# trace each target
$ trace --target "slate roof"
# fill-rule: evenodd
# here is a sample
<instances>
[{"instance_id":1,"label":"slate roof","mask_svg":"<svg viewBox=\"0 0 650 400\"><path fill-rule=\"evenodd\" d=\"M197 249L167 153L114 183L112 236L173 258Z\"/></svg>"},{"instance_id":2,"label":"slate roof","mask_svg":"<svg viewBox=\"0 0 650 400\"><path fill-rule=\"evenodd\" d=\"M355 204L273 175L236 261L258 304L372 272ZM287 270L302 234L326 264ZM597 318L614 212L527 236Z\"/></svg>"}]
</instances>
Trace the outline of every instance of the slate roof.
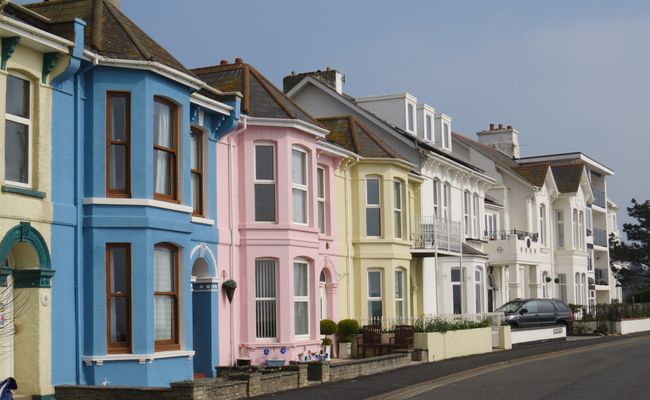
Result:
<instances>
[{"instance_id":1,"label":"slate roof","mask_svg":"<svg viewBox=\"0 0 650 400\"><path fill-rule=\"evenodd\" d=\"M46 2L32 3L23 6L47 18L54 23L69 22L77 18L84 20L87 24L84 32L85 48L104 57L130 60L155 61L189 75L192 75L188 69L142 30L108 0L51 0Z\"/></svg>"},{"instance_id":2,"label":"slate roof","mask_svg":"<svg viewBox=\"0 0 650 400\"><path fill-rule=\"evenodd\" d=\"M545 179L547 175L549 167L549 164L541 164L539 165L525 165L513 167L512 168L515 172L532 184L538 187L542 187L545 183Z\"/></svg>"},{"instance_id":3,"label":"slate roof","mask_svg":"<svg viewBox=\"0 0 650 400\"><path fill-rule=\"evenodd\" d=\"M363 157L374 158L400 158L399 155L367 127L352 116L340 116L336 117L318 118L319 123L330 131L326 139L339 145L346 149L355 153Z\"/></svg>"},{"instance_id":4,"label":"slate roof","mask_svg":"<svg viewBox=\"0 0 650 400\"><path fill-rule=\"evenodd\" d=\"M297 119L316 126L320 126L317 120L302 109L251 65L237 62L233 64L211 66L192 69L193 73L209 85L223 92L239 92L243 94L242 105L242 113L252 117L291 119Z\"/></svg>"},{"instance_id":5,"label":"slate roof","mask_svg":"<svg viewBox=\"0 0 650 400\"><path fill-rule=\"evenodd\" d=\"M551 167L558 189L562 193L573 193L578 190L584 168L584 164L572 164L570 165L554 165Z\"/></svg>"}]
</instances>

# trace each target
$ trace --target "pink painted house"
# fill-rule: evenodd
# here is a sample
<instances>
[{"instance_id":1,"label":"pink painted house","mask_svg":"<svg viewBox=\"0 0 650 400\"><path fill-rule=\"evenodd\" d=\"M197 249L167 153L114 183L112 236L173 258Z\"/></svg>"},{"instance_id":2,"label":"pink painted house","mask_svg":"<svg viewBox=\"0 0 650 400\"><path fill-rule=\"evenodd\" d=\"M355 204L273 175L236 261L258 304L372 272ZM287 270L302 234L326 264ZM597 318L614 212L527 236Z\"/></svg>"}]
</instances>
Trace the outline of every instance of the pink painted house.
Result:
<instances>
[{"instance_id":1,"label":"pink painted house","mask_svg":"<svg viewBox=\"0 0 650 400\"><path fill-rule=\"evenodd\" d=\"M234 65L222 60L221 65L195 69L194 73L209 84L224 92L238 92L242 93L242 121L236 131L219 139L217 154L217 221L220 241L218 251L219 279L234 279L238 286L231 304L222 292L219 304L220 365L233 365L237 359L250 359L253 364L262 364L268 359L296 360L299 353L316 352L321 349L319 323L322 318L337 319L336 293L338 280L334 251L340 246L332 235L336 228L331 206L336 198L334 172L347 153L324 139L328 131L252 67L238 58Z\"/></svg>"}]
</instances>

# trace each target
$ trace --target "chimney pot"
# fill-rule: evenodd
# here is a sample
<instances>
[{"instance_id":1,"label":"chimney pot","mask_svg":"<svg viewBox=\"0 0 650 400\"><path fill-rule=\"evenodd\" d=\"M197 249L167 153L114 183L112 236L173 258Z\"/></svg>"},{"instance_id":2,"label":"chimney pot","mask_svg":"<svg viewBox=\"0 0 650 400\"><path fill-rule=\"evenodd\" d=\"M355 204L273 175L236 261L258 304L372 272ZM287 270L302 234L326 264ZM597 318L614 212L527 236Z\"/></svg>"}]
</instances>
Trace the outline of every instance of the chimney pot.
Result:
<instances>
[{"instance_id":1,"label":"chimney pot","mask_svg":"<svg viewBox=\"0 0 650 400\"><path fill-rule=\"evenodd\" d=\"M498 128L499 130L503 129L503 124L498 124Z\"/></svg>"},{"instance_id":2,"label":"chimney pot","mask_svg":"<svg viewBox=\"0 0 650 400\"><path fill-rule=\"evenodd\" d=\"M220 65L227 65L229 64L228 60L223 59L220 61Z\"/></svg>"},{"instance_id":3,"label":"chimney pot","mask_svg":"<svg viewBox=\"0 0 650 400\"><path fill-rule=\"evenodd\" d=\"M512 125L508 125L507 128L508 130L512 130L513 129Z\"/></svg>"},{"instance_id":4,"label":"chimney pot","mask_svg":"<svg viewBox=\"0 0 650 400\"><path fill-rule=\"evenodd\" d=\"M243 58L238 57L238 58L235 59L235 63L238 64L243 64Z\"/></svg>"},{"instance_id":5,"label":"chimney pot","mask_svg":"<svg viewBox=\"0 0 650 400\"><path fill-rule=\"evenodd\" d=\"M494 130L495 126L495 125L494 123L490 123L489 125L489 129L490 131Z\"/></svg>"}]
</instances>

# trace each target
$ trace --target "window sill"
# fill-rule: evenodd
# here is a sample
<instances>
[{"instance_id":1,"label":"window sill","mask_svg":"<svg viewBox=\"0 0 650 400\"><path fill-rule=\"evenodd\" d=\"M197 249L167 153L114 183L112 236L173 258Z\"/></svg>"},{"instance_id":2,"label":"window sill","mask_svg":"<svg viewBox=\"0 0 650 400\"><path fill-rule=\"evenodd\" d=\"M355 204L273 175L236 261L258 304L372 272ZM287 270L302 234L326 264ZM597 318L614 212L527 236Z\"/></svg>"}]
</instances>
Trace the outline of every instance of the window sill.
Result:
<instances>
[{"instance_id":1,"label":"window sill","mask_svg":"<svg viewBox=\"0 0 650 400\"><path fill-rule=\"evenodd\" d=\"M212 219L196 216L192 216L191 218L191 222L194 223L206 225L214 225L215 221Z\"/></svg>"},{"instance_id":2,"label":"window sill","mask_svg":"<svg viewBox=\"0 0 650 400\"><path fill-rule=\"evenodd\" d=\"M30 197L38 198L42 199L46 197L46 193L44 192L37 191L30 189L6 185L2 185L1 192L18 194Z\"/></svg>"},{"instance_id":3,"label":"window sill","mask_svg":"<svg viewBox=\"0 0 650 400\"><path fill-rule=\"evenodd\" d=\"M86 366L92 366L94 364L100 367L104 362L117 361L138 361L138 364L152 363L155 359L176 358L185 357L189 360L193 358L195 354L195 351L178 350L176 351L163 351L150 354L111 354L100 356L84 356L82 359Z\"/></svg>"}]
</instances>

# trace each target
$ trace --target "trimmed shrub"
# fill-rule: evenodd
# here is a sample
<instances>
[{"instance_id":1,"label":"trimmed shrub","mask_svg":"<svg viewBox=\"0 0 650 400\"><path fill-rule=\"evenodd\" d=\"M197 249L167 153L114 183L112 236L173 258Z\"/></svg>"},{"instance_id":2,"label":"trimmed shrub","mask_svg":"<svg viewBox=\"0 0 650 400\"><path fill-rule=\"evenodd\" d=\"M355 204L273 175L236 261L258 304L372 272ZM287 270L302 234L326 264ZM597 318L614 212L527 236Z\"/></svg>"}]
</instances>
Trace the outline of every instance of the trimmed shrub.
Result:
<instances>
[{"instance_id":1,"label":"trimmed shrub","mask_svg":"<svg viewBox=\"0 0 650 400\"><path fill-rule=\"evenodd\" d=\"M336 334L338 329L338 328L337 324L333 321L328 319L324 319L320 321L320 333L327 336L328 335Z\"/></svg>"},{"instance_id":2,"label":"trimmed shrub","mask_svg":"<svg viewBox=\"0 0 650 400\"><path fill-rule=\"evenodd\" d=\"M358 333L360 328L359 324L356 320L352 319L344 319L338 322L338 334L339 342L344 343L348 343L352 341L352 335Z\"/></svg>"},{"instance_id":3,"label":"trimmed shrub","mask_svg":"<svg viewBox=\"0 0 650 400\"><path fill-rule=\"evenodd\" d=\"M322 345L327 346L331 346L333 342L332 339L325 337L322 341Z\"/></svg>"}]
</instances>

